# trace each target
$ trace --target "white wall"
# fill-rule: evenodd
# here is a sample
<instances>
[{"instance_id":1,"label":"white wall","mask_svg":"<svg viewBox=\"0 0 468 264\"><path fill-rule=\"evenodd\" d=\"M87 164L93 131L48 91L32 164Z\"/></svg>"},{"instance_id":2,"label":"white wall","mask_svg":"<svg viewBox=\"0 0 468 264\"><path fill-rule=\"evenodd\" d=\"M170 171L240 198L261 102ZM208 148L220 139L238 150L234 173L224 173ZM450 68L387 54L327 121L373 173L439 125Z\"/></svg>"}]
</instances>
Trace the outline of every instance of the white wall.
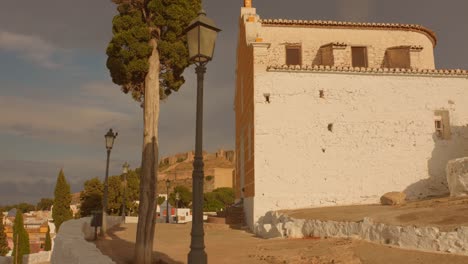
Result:
<instances>
[{"instance_id":1,"label":"white wall","mask_svg":"<svg viewBox=\"0 0 468 264\"><path fill-rule=\"evenodd\" d=\"M11 264L12 262L12 261L11 257L6 257L0 256L0 264Z\"/></svg>"},{"instance_id":2,"label":"white wall","mask_svg":"<svg viewBox=\"0 0 468 264\"><path fill-rule=\"evenodd\" d=\"M51 264L61 264L65 263L70 264L79 264L83 263L90 264L109 264L114 263L109 257L102 254L93 243L86 241L86 239L91 239L94 235L94 228L90 227L90 217L89 217L79 219L66 221L61 226L59 232L56 237L51 259ZM112 228L114 226L119 224L122 219L120 216L115 217L109 216L107 217L108 223L108 228Z\"/></svg>"},{"instance_id":3,"label":"white wall","mask_svg":"<svg viewBox=\"0 0 468 264\"><path fill-rule=\"evenodd\" d=\"M23 264L42 264L50 261L51 253L50 251L44 251L39 253L23 255Z\"/></svg>"},{"instance_id":4,"label":"white wall","mask_svg":"<svg viewBox=\"0 0 468 264\"><path fill-rule=\"evenodd\" d=\"M385 74L295 72L256 72L255 84L255 181L254 220L271 210L306 207L378 202L380 196L389 191L403 191L411 198L437 194L448 193L445 169L447 160L468 156L468 78ZM438 140L434 133L434 110L449 109L452 135L452 140ZM270 93L270 104L265 102L264 93ZM333 123L333 133L327 130L328 123ZM324 90L325 98L319 98L319 90Z\"/></svg>"}]
</instances>

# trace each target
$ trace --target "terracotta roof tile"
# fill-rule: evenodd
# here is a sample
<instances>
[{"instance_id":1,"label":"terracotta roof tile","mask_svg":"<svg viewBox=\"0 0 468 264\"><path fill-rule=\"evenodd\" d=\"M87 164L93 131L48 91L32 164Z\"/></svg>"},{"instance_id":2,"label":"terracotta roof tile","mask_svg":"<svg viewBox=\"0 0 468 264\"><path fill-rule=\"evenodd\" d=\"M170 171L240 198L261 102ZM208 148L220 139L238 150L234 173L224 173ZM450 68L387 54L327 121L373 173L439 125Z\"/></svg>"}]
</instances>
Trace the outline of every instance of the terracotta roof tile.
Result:
<instances>
[{"instance_id":1,"label":"terracotta roof tile","mask_svg":"<svg viewBox=\"0 0 468 264\"><path fill-rule=\"evenodd\" d=\"M312 65L272 65L267 67L267 71L286 71L309 72L341 72L345 73L350 72L372 73L387 74L399 74L420 75L443 76L453 76L468 77L468 70L454 69L417 69L395 68L370 68L358 67L336 66Z\"/></svg>"},{"instance_id":2,"label":"terracotta roof tile","mask_svg":"<svg viewBox=\"0 0 468 264\"><path fill-rule=\"evenodd\" d=\"M321 20L299 20L277 19L260 19L259 22L265 25L290 25L292 26L297 25L301 25L321 27L335 27L358 28L385 29L402 30L416 31L421 32L429 36L433 42L434 46L437 44L437 38L435 32L427 28L420 25L412 24L385 23L377 23L373 22L371 23L367 22L363 23L357 22L327 21Z\"/></svg>"}]
</instances>

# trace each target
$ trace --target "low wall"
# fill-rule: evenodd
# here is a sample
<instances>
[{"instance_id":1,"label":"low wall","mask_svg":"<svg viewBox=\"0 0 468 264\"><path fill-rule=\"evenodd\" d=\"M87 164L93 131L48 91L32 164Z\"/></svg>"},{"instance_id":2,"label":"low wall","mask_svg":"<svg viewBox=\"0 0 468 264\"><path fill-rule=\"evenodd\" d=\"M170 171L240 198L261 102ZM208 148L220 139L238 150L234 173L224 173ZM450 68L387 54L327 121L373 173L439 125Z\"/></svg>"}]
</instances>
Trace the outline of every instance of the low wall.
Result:
<instances>
[{"instance_id":1,"label":"low wall","mask_svg":"<svg viewBox=\"0 0 468 264\"><path fill-rule=\"evenodd\" d=\"M125 223L138 223L138 217L136 217L126 216L125 219Z\"/></svg>"},{"instance_id":2,"label":"low wall","mask_svg":"<svg viewBox=\"0 0 468 264\"><path fill-rule=\"evenodd\" d=\"M44 251L39 253L24 255L23 258L23 264L36 264L48 262L50 261L51 253L51 251Z\"/></svg>"},{"instance_id":3,"label":"low wall","mask_svg":"<svg viewBox=\"0 0 468 264\"><path fill-rule=\"evenodd\" d=\"M12 264L12 260L11 257L6 257L0 256L0 264Z\"/></svg>"},{"instance_id":4,"label":"low wall","mask_svg":"<svg viewBox=\"0 0 468 264\"><path fill-rule=\"evenodd\" d=\"M34 264L45 263L50 261L51 252L49 251L43 251L45 252L41 252L32 254L23 255L23 264ZM5 257L0 256L0 264L12 264L13 260L11 256Z\"/></svg>"},{"instance_id":5,"label":"low wall","mask_svg":"<svg viewBox=\"0 0 468 264\"><path fill-rule=\"evenodd\" d=\"M82 263L93 264L110 264L115 263L109 257L102 254L93 243L86 241L92 239L94 236L94 228L90 226L91 217L89 217L79 219L66 221L61 226L60 230L55 239L55 243L51 258L51 264L61 264L65 263L70 264L78 264ZM111 228L121 223L122 217L115 217L107 216L108 228Z\"/></svg>"},{"instance_id":6,"label":"low wall","mask_svg":"<svg viewBox=\"0 0 468 264\"><path fill-rule=\"evenodd\" d=\"M266 215L261 217L255 226L254 230L257 235L264 238L283 238L324 237L343 237L361 239L376 243L401 247L409 249L455 253L464 255L468 255L468 227L459 227L455 231L447 232L442 232L438 228L434 227L394 226L381 223L375 223L371 218L364 218L364 220L359 222L343 222L295 219L283 214L269 211Z\"/></svg>"}]
</instances>

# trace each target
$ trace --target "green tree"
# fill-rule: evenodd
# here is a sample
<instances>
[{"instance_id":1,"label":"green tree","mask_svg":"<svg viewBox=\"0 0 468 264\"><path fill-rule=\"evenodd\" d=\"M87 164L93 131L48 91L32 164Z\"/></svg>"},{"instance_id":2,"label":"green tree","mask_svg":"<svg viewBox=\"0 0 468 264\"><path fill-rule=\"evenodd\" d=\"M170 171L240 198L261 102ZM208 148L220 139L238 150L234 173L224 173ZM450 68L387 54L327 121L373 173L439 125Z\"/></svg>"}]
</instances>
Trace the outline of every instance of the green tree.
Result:
<instances>
[{"instance_id":1,"label":"green tree","mask_svg":"<svg viewBox=\"0 0 468 264\"><path fill-rule=\"evenodd\" d=\"M216 195L216 199L220 201L223 205L225 207L234 203L235 201L235 192L233 188L225 187L221 187L223 188L218 188L213 190L213 194L214 192Z\"/></svg>"},{"instance_id":2,"label":"green tree","mask_svg":"<svg viewBox=\"0 0 468 264\"><path fill-rule=\"evenodd\" d=\"M123 181L121 177L119 176L111 176L108 180L108 215L121 215L122 204L123 192Z\"/></svg>"},{"instance_id":3,"label":"green tree","mask_svg":"<svg viewBox=\"0 0 468 264\"><path fill-rule=\"evenodd\" d=\"M17 208L19 210L23 213L27 213L28 212L33 211L35 210L35 206L31 204L27 203L20 203L18 204L13 206L13 208Z\"/></svg>"},{"instance_id":4,"label":"green tree","mask_svg":"<svg viewBox=\"0 0 468 264\"><path fill-rule=\"evenodd\" d=\"M51 249L51 242L50 229L48 225L48 229L46 235L44 250L46 251L50 251Z\"/></svg>"},{"instance_id":5,"label":"green tree","mask_svg":"<svg viewBox=\"0 0 468 264\"><path fill-rule=\"evenodd\" d=\"M3 218L3 214L1 210L0 213L0 217L2 217L2 219L0 219L0 256L4 256L8 253L10 249L8 246L7 237L5 232L5 228L2 220Z\"/></svg>"},{"instance_id":6,"label":"green tree","mask_svg":"<svg viewBox=\"0 0 468 264\"><path fill-rule=\"evenodd\" d=\"M216 193L212 192L208 192L210 193L204 193L204 199L203 210L206 212L213 212L221 210L224 206L222 202L217 199L217 197Z\"/></svg>"},{"instance_id":7,"label":"green tree","mask_svg":"<svg viewBox=\"0 0 468 264\"><path fill-rule=\"evenodd\" d=\"M169 203L174 206L175 206L175 201L176 193L179 193L179 197L178 206L180 208L188 208L191 206L192 200L192 193L187 187L183 186L176 186L170 194L169 197Z\"/></svg>"},{"instance_id":8,"label":"green tree","mask_svg":"<svg viewBox=\"0 0 468 264\"><path fill-rule=\"evenodd\" d=\"M184 82L183 71L189 64L185 38L180 38L184 30L191 20L195 18L201 6L200 0L111 0L117 5L118 15L113 18L113 37L106 51L108 56L107 65L114 83L121 86L123 93L130 93L135 100L142 103L144 116L144 124L141 179L140 184L140 193L139 218L135 248L135 263L147 264L151 262L155 227L156 193L159 148L158 139L159 101L167 97L173 91L177 91Z\"/></svg>"},{"instance_id":9,"label":"green tree","mask_svg":"<svg viewBox=\"0 0 468 264\"><path fill-rule=\"evenodd\" d=\"M54 200L49 198L42 198L38 203L36 206L36 209L39 210L49 211L50 210L52 205L53 205Z\"/></svg>"},{"instance_id":10,"label":"green tree","mask_svg":"<svg viewBox=\"0 0 468 264\"><path fill-rule=\"evenodd\" d=\"M139 170L138 168L135 170L129 170L129 171L126 176L127 182L126 201L127 215L131 215L132 216L137 215L138 209L138 204L135 202L139 200L140 192L139 187L140 189L140 183Z\"/></svg>"},{"instance_id":11,"label":"green tree","mask_svg":"<svg viewBox=\"0 0 468 264\"><path fill-rule=\"evenodd\" d=\"M165 197L161 196L159 196L157 200L157 204L160 205L162 205L165 201L166 200Z\"/></svg>"},{"instance_id":12,"label":"green tree","mask_svg":"<svg viewBox=\"0 0 468 264\"><path fill-rule=\"evenodd\" d=\"M66 180L64 175L63 170L60 170L57 180L55 188L54 197L54 201L52 213L53 220L56 228L56 232L57 234L62 223L73 218L71 209L70 208L71 200L70 187Z\"/></svg>"},{"instance_id":13,"label":"green tree","mask_svg":"<svg viewBox=\"0 0 468 264\"><path fill-rule=\"evenodd\" d=\"M214 192L205 193L204 196L204 211L218 211L235 202L235 196L233 188L229 188L225 187L227 188L218 188L214 190L212 191Z\"/></svg>"},{"instance_id":14,"label":"green tree","mask_svg":"<svg viewBox=\"0 0 468 264\"><path fill-rule=\"evenodd\" d=\"M23 214L19 211L17 211L14 223L13 230L13 243L14 245L12 254L13 264L21 264L23 255L30 253L29 236L27 232L24 227Z\"/></svg>"},{"instance_id":15,"label":"green tree","mask_svg":"<svg viewBox=\"0 0 468 264\"><path fill-rule=\"evenodd\" d=\"M81 217L86 217L91 215L93 211L102 210L102 206L103 186L102 182L96 177L89 180L85 181L83 190L80 194L80 199L81 203L80 208L80 213Z\"/></svg>"}]
</instances>

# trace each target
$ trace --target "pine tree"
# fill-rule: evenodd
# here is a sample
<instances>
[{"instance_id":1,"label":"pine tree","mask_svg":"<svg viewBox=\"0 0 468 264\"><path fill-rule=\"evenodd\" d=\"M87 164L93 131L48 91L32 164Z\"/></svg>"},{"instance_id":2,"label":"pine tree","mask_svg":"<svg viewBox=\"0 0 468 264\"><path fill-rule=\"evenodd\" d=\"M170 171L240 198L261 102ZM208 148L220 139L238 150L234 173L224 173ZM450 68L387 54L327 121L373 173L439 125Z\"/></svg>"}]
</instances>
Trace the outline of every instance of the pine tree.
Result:
<instances>
[{"instance_id":1,"label":"pine tree","mask_svg":"<svg viewBox=\"0 0 468 264\"><path fill-rule=\"evenodd\" d=\"M8 244L4 226L3 221L3 213L0 211L0 250L0 256L4 256L8 253L10 249L8 246Z\"/></svg>"},{"instance_id":2,"label":"pine tree","mask_svg":"<svg viewBox=\"0 0 468 264\"><path fill-rule=\"evenodd\" d=\"M185 28L197 14L201 7L200 0L111 0L118 5L117 9L119 13L113 20L113 38L109 44L106 52L108 56L107 65L114 83L121 86L123 93L130 93L135 100L143 103L144 125L140 191L139 218L135 248L135 263L146 264L151 262L155 227L156 193L159 148L158 141L159 101L180 88L185 81L182 75L184 70L189 64L185 38L180 38Z\"/></svg>"},{"instance_id":3,"label":"pine tree","mask_svg":"<svg viewBox=\"0 0 468 264\"><path fill-rule=\"evenodd\" d=\"M46 235L44 250L46 251L50 251L51 249L51 241L50 232L50 228L48 225L48 229Z\"/></svg>"},{"instance_id":4,"label":"pine tree","mask_svg":"<svg viewBox=\"0 0 468 264\"><path fill-rule=\"evenodd\" d=\"M54 201L52 213L53 220L56 228L56 232L57 234L62 223L73 218L72 213L70 207L71 202L71 198L70 187L66 180L64 175L63 170L60 170L57 180L54 195Z\"/></svg>"},{"instance_id":5,"label":"pine tree","mask_svg":"<svg viewBox=\"0 0 468 264\"><path fill-rule=\"evenodd\" d=\"M14 245L12 254L13 264L21 264L22 262L23 255L30 253L29 236L27 232L24 227L23 214L18 210L15 218L13 230L13 241Z\"/></svg>"}]
</instances>

